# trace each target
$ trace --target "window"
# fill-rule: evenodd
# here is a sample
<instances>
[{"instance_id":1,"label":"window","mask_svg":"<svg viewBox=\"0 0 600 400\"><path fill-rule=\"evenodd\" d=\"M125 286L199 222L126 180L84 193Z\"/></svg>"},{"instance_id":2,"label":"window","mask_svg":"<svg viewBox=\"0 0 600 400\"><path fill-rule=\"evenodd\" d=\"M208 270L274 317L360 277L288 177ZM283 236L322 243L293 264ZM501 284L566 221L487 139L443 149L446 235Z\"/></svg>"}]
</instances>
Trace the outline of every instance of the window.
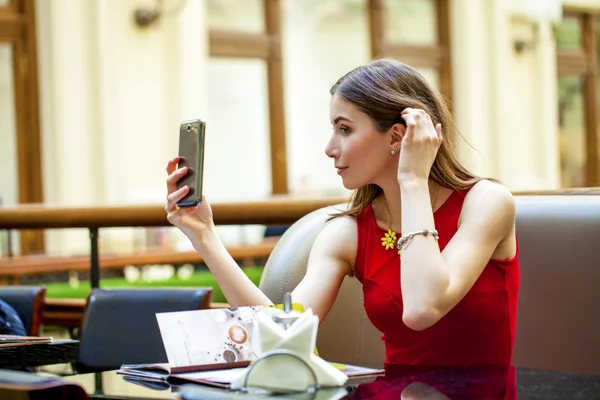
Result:
<instances>
[{"instance_id":1,"label":"window","mask_svg":"<svg viewBox=\"0 0 600 400\"><path fill-rule=\"evenodd\" d=\"M304 193L304 188L315 188L316 175L322 175L326 158L300 160L301 155L320 153L313 151L315 147L324 148L328 125L328 89L342 74L372 58L383 56L396 58L419 69L430 83L451 100L451 79L449 37L449 0L209 0L207 6L211 57L238 59L247 58L260 59L266 61L268 121L267 125L270 150L270 168L273 194ZM287 155L286 148L310 148L311 152L295 151Z\"/></svg>"},{"instance_id":2,"label":"window","mask_svg":"<svg viewBox=\"0 0 600 400\"><path fill-rule=\"evenodd\" d=\"M225 1L211 0L207 2L208 24L210 28L209 35L210 56L214 57L240 59L240 58L261 59L266 63L266 69L268 120L267 124L270 152L271 190L272 194L283 194L288 193L286 150L286 141L284 117L283 92L283 78L281 54L281 4L279 0L229 0Z\"/></svg>"},{"instance_id":3,"label":"window","mask_svg":"<svg viewBox=\"0 0 600 400\"><path fill-rule=\"evenodd\" d=\"M561 76L559 79L558 91L559 105L559 147L561 175L561 182L563 187L581 187L586 186L586 170L585 166L587 161L586 151L584 109L583 111L584 99L583 92L584 82L581 76Z\"/></svg>"},{"instance_id":4,"label":"window","mask_svg":"<svg viewBox=\"0 0 600 400\"><path fill-rule=\"evenodd\" d=\"M599 105L600 91L599 67L600 53L600 16L586 11L566 9L564 19L556 34L557 48L558 89L559 137L561 177L561 186L566 187L600 186L598 135L600 131Z\"/></svg>"},{"instance_id":5,"label":"window","mask_svg":"<svg viewBox=\"0 0 600 400\"><path fill-rule=\"evenodd\" d=\"M370 62L369 28L367 19L366 2L353 0L328 0L308 1L284 0L282 4L283 30L283 53L287 138L289 182L289 191L295 195L311 197L318 196L344 196L346 193L334 168L332 160L325 156L324 150L332 132L330 123L329 106L330 100L329 89L344 74L358 66Z\"/></svg>"}]
</instances>

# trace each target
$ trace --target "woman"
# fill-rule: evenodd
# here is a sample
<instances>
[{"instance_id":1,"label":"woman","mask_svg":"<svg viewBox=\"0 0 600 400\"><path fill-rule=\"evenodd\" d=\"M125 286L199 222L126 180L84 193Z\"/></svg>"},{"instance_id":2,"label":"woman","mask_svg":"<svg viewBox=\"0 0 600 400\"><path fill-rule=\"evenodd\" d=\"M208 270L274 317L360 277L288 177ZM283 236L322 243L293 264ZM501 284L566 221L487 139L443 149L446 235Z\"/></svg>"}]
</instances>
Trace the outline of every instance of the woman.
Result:
<instances>
[{"instance_id":1,"label":"woman","mask_svg":"<svg viewBox=\"0 0 600 400\"><path fill-rule=\"evenodd\" d=\"M515 230L515 206L510 192L499 184L470 174L457 160L455 142L457 133L446 104L417 71L394 60L377 60L347 73L331 89L330 117L334 130L325 151L332 160L346 188L356 190L348 211L335 216L319 234L311 250L306 275L292 293L293 300L310 308L323 320L332 306L345 276L354 274L363 284L365 309L371 321L382 332L386 347L386 364L445 365L510 364L514 339L519 271ZM205 201L192 209L178 209L176 204L188 191L187 187L176 190L177 181L186 174L186 168L176 169L178 159L174 158L167 165L168 202L166 208L169 221L184 232L205 261L232 306L272 304L270 300L248 279L227 252L215 232L210 205Z\"/></svg>"}]
</instances>

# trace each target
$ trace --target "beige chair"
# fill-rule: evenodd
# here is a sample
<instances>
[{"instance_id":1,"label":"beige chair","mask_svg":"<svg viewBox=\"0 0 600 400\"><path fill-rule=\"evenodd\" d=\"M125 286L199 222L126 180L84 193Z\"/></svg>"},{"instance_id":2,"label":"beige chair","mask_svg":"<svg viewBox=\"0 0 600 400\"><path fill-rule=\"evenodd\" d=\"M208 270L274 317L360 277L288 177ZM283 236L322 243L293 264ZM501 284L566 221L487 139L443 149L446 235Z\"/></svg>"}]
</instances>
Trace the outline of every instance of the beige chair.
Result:
<instances>
[{"instance_id":1,"label":"beige chair","mask_svg":"<svg viewBox=\"0 0 600 400\"><path fill-rule=\"evenodd\" d=\"M379 366L384 364L385 351L380 332L375 329L366 316L363 305L361 285L355 277L346 277L339 294L330 312L319 328L317 347L321 356L326 360L359 365ZM267 262L261 278L260 288L274 303L281 303L285 292L293 290L304 276L311 247L316 237L325 225L329 215L343 209L344 205L325 208L312 212L299 220L288 229L276 245Z\"/></svg>"},{"instance_id":2,"label":"beige chair","mask_svg":"<svg viewBox=\"0 0 600 400\"><path fill-rule=\"evenodd\" d=\"M518 366L600 374L600 228L600 195L549 195L545 196L517 196L517 233L520 245L521 283L514 362ZM317 344L320 353L326 360L364 365L382 365L385 355L380 333L372 325L365 314L362 301L361 285L355 278L347 277L332 309L320 327ZM277 244L267 263L259 286L272 301L281 303L284 292L293 290L305 274L309 252L315 238L325 225L328 215L344 206L323 208L307 215L292 225Z\"/></svg>"}]
</instances>

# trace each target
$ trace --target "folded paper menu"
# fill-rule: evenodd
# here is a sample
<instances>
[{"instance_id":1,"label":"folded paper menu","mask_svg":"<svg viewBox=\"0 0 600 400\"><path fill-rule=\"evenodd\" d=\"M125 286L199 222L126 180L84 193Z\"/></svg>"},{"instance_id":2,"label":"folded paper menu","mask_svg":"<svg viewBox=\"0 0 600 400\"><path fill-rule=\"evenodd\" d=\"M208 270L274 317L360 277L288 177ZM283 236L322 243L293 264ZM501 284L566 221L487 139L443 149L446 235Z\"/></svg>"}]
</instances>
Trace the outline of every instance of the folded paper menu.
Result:
<instances>
[{"instance_id":1,"label":"folded paper menu","mask_svg":"<svg viewBox=\"0 0 600 400\"><path fill-rule=\"evenodd\" d=\"M272 314L279 311L271 307L253 306L236 308L201 310L161 313L156 314L160 332L167 357L169 363L145 364L125 364L116 372L133 378L156 381L169 381L184 380L221 387L230 387L232 382L239 381L240 376L244 375L245 367L253 361L257 360L261 353L261 341L258 337L258 319L270 318ZM332 364L339 370L350 376L378 373L380 370L337 364Z\"/></svg>"},{"instance_id":2,"label":"folded paper menu","mask_svg":"<svg viewBox=\"0 0 600 400\"><path fill-rule=\"evenodd\" d=\"M0 348L5 347L13 347L26 345L39 344L44 344L51 343L53 339L52 337L23 336L13 335L6 335L2 334L0 337Z\"/></svg>"},{"instance_id":3,"label":"folded paper menu","mask_svg":"<svg viewBox=\"0 0 600 400\"><path fill-rule=\"evenodd\" d=\"M140 365L123 365L116 373L129 377L132 380L148 381L153 382L166 382L175 383L190 382L228 389L232 388L233 383L240 380L247 372L247 368L237 368L187 372L169 372L165 369L163 364L154 364L155 370L148 364ZM341 371L349 377L356 377L382 374L382 370L345 364L331 363L331 365Z\"/></svg>"},{"instance_id":4,"label":"folded paper menu","mask_svg":"<svg viewBox=\"0 0 600 400\"><path fill-rule=\"evenodd\" d=\"M130 380L135 379L142 381L165 382L175 383L184 382L190 382L197 383L224 388L229 388L231 383L244 373L245 368L219 369L213 370L186 372L168 372L156 364L152 367L147 364L140 365L123 365L116 373L130 378Z\"/></svg>"}]
</instances>

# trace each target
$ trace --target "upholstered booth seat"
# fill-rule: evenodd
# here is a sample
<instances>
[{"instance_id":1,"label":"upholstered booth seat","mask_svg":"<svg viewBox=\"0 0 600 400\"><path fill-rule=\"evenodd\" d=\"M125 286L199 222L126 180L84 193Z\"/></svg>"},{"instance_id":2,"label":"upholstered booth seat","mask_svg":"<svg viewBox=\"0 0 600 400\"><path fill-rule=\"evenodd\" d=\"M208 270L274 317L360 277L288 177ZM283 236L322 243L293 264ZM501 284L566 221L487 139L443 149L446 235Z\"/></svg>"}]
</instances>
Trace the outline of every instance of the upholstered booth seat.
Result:
<instances>
[{"instance_id":1,"label":"upholstered booth seat","mask_svg":"<svg viewBox=\"0 0 600 400\"><path fill-rule=\"evenodd\" d=\"M532 196L516 196L517 212L517 233L520 246L521 282L514 361L517 366L600 374L600 250L600 195L538 195ZM382 365L385 355L381 334L372 326L363 309L361 285L355 278L346 277L332 310L319 328L317 345L320 353L326 360L367 365ZM332 212L343 207L339 205L312 212L292 225L277 244L265 267L260 284L261 288L273 302L281 302L284 292L293 290L305 274L308 255L313 242Z\"/></svg>"}]
</instances>

